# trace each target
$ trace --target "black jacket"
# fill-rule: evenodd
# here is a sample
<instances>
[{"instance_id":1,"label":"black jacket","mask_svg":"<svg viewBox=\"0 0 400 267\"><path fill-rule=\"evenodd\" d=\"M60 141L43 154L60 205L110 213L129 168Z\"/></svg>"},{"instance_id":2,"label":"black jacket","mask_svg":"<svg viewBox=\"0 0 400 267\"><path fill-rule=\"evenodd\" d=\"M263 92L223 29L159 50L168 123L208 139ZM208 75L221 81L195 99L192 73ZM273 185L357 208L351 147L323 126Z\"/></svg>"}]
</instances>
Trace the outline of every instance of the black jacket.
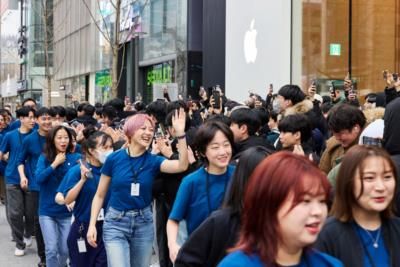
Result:
<instances>
[{"instance_id":1,"label":"black jacket","mask_svg":"<svg viewBox=\"0 0 400 267\"><path fill-rule=\"evenodd\" d=\"M400 98L396 98L389 103L385 108L384 121L384 125L383 144L384 148L390 153L388 154L395 155L400 154L400 127L398 123L400 120Z\"/></svg>"},{"instance_id":2,"label":"black jacket","mask_svg":"<svg viewBox=\"0 0 400 267\"><path fill-rule=\"evenodd\" d=\"M362 244L351 222L344 223L334 218L329 218L323 228L315 245L316 249L339 259L347 267L364 267L364 253ZM400 267L400 255L399 251L400 243L400 218L393 218L388 220L384 220L382 226L382 234L386 248L387 248L391 263L390 264L391 267Z\"/></svg>"},{"instance_id":3,"label":"black jacket","mask_svg":"<svg viewBox=\"0 0 400 267\"><path fill-rule=\"evenodd\" d=\"M231 212L231 209L222 209L214 212L190 235L188 239L181 248L177 256L174 267L179 267L216 266L227 254L226 249L233 247L237 240L240 227L240 218L239 214Z\"/></svg>"},{"instance_id":4,"label":"black jacket","mask_svg":"<svg viewBox=\"0 0 400 267\"><path fill-rule=\"evenodd\" d=\"M259 136L251 136L248 138L240 142L235 143L234 150L234 154L232 160L235 160L240 158L241 152L242 152L251 147L257 146L261 146L271 150L271 152L275 150L274 146L268 143L265 138L263 138Z\"/></svg>"}]
</instances>

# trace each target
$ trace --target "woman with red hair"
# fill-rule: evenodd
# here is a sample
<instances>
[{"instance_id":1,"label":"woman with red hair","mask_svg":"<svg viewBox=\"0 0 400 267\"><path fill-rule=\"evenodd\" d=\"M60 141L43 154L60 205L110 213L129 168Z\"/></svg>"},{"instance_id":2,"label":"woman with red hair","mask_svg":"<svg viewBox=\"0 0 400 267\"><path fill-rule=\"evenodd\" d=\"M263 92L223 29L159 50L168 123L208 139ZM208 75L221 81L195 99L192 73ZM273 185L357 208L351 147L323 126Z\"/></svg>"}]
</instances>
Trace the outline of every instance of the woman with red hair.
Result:
<instances>
[{"instance_id":1,"label":"woman with red hair","mask_svg":"<svg viewBox=\"0 0 400 267\"><path fill-rule=\"evenodd\" d=\"M289 152L279 152L270 156L258 165L251 177L244 198L244 206L242 216L242 223L239 240L229 255L220 262L219 267L253 266L343 266L339 260L308 247L315 242L327 216L327 201L330 190L329 183L325 175L310 161L306 158Z\"/></svg>"}]
</instances>

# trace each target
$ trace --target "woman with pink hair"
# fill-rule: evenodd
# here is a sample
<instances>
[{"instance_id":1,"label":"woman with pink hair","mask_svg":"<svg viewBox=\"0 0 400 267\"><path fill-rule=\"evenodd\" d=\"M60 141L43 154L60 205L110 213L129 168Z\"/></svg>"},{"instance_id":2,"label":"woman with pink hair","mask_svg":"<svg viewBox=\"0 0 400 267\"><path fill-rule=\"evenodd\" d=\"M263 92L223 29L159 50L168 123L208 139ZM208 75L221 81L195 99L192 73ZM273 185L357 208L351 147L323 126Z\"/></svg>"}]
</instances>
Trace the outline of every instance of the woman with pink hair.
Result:
<instances>
[{"instance_id":1,"label":"woman with pink hair","mask_svg":"<svg viewBox=\"0 0 400 267\"><path fill-rule=\"evenodd\" d=\"M97 234L95 226L98 215L108 190L110 190L109 207L105 216L103 230L103 238L107 254L108 266L114 266L149 267L154 236L153 223L153 217L151 208L152 194L152 187L154 178L160 171L166 173L179 173L187 169L188 163L187 146L185 136L185 113L182 109L175 111L172 122L178 140L179 152L179 160L168 160L163 157L151 154L148 149L152 142L154 134L154 124L150 117L144 114L138 114L129 118L124 126L124 132L128 140L128 145L126 149L121 149L108 156L102 168L100 182L92 204L91 217L87 237L89 244L95 247L97 238Z\"/></svg>"}]
</instances>

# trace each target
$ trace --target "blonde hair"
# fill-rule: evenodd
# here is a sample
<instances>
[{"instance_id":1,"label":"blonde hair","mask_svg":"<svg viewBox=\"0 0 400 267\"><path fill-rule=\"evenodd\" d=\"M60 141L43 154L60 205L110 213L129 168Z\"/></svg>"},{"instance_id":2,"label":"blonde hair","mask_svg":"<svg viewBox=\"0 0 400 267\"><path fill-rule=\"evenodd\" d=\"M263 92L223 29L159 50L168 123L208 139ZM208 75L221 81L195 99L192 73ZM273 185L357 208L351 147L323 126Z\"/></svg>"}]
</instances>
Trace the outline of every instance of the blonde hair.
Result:
<instances>
[{"instance_id":1,"label":"blonde hair","mask_svg":"<svg viewBox=\"0 0 400 267\"><path fill-rule=\"evenodd\" d=\"M384 115L385 109L381 107L375 107L377 108L367 109L363 111L363 112L366 118L366 120L367 124L371 123L376 120L378 119L382 119Z\"/></svg>"}]
</instances>

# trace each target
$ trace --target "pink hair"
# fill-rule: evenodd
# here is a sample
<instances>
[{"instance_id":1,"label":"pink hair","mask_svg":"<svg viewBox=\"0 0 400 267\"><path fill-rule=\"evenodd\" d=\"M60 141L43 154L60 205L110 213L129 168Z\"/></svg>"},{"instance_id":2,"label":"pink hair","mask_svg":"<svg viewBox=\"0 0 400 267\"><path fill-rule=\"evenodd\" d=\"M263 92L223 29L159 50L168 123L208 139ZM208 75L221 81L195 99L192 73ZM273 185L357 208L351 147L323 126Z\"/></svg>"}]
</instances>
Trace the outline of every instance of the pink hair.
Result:
<instances>
[{"instance_id":1,"label":"pink hair","mask_svg":"<svg viewBox=\"0 0 400 267\"><path fill-rule=\"evenodd\" d=\"M132 137L139 128L143 126L146 120L147 120L151 123L152 127L154 127L154 123L150 117L148 115L144 114L137 114L128 118L124 125L123 130L125 134L128 138Z\"/></svg>"}]
</instances>

